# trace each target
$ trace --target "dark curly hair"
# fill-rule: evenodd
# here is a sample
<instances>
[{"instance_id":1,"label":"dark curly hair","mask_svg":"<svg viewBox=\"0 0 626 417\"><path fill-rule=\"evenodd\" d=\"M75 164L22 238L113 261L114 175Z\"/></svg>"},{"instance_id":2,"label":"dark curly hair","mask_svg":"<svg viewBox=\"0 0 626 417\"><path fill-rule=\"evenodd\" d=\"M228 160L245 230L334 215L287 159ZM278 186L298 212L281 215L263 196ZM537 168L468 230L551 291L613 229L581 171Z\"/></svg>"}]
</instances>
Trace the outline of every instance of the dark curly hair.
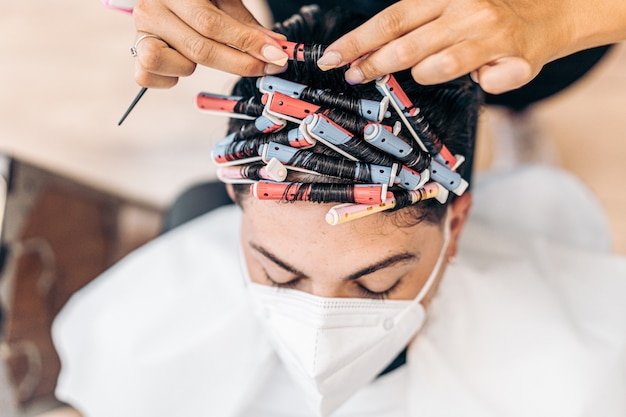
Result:
<instances>
[{"instance_id":1,"label":"dark curly hair","mask_svg":"<svg viewBox=\"0 0 626 417\"><path fill-rule=\"evenodd\" d=\"M465 161L457 170L465 180L470 181L478 115L482 102L482 96L479 88L469 77L465 76L443 84L428 86L420 85L415 82L408 71L393 74L415 106L419 108L419 115L414 119L416 130L427 134L444 145L452 154L464 156ZM286 72L280 75L281 78L303 84L315 89L331 90L344 97L354 97L375 100L381 100L381 94L376 88L374 83L352 86L347 84L342 76L346 68L324 72L317 68L316 62L323 51L323 47L365 21L366 17L353 10L346 10L339 8L323 11L318 6L305 6L295 15L285 21L274 26L275 31L283 34L291 41L306 45L305 62L291 62ZM445 213L446 205L430 199L392 211L384 213L399 219L404 223L414 224L421 221L440 223ZM242 78L234 87L233 94L237 96L254 97L259 101L261 94L256 86L257 78ZM325 182L319 176L314 178L301 173L291 173L288 181L305 182ZM234 184L237 203L249 193L249 186ZM244 124L240 119L231 119L228 133L239 132ZM391 124L399 118L393 116L386 124Z\"/></svg>"}]
</instances>

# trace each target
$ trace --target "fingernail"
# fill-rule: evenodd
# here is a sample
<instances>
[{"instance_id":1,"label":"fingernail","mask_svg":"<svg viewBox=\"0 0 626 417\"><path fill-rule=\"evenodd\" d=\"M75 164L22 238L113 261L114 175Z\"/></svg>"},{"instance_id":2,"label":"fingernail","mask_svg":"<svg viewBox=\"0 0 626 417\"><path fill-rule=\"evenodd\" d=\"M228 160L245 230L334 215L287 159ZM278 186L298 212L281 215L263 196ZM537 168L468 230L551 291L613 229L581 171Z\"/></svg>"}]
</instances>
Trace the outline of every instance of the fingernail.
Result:
<instances>
[{"instance_id":1,"label":"fingernail","mask_svg":"<svg viewBox=\"0 0 626 417\"><path fill-rule=\"evenodd\" d=\"M365 79L364 75L358 67L351 67L345 74L345 79L348 84L353 85L359 84L363 82Z\"/></svg>"},{"instance_id":2,"label":"fingernail","mask_svg":"<svg viewBox=\"0 0 626 417\"><path fill-rule=\"evenodd\" d=\"M470 77L475 83L479 84L478 74L478 70L477 72L476 70L469 73Z\"/></svg>"},{"instance_id":3,"label":"fingernail","mask_svg":"<svg viewBox=\"0 0 626 417\"><path fill-rule=\"evenodd\" d=\"M273 75L282 73L286 71L288 67L287 65L280 66L273 64L266 64L264 68L264 70L265 74L269 75Z\"/></svg>"},{"instance_id":4,"label":"fingernail","mask_svg":"<svg viewBox=\"0 0 626 417\"><path fill-rule=\"evenodd\" d=\"M318 67L323 71L325 71L336 68L341 64L342 58L339 52L334 51L324 52L324 53L317 62Z\"/></svg>"},{"instance_id":5,"label":"fingernail","mask_svg":"<svg viewBox=\"0 0 626 417\"><path fill-rule=\"evenodd\" d=\"M288 55L281 49L275 46L271 45L266 45L262 50L262 55L267 61L276 65L282 67L287 63L288 59Z\"/></svg>"}]
</instances>

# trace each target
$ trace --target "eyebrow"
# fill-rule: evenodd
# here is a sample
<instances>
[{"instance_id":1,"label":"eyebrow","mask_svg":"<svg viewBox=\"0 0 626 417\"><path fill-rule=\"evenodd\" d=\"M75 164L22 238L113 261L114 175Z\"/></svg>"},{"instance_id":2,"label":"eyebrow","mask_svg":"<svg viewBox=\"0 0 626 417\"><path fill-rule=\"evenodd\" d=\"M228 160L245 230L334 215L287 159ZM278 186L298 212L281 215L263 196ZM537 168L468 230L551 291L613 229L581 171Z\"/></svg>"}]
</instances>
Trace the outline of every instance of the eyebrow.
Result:
<instances>
[{"instance_id":1,"label":"eyebrow","mask_svg":"<svg viewBox=\"0 0 626 417\"><path fill-rule=\"evenodd\" d=\"M347 281L356 280L364 276L395 265L409 260L415 260L419 259L419 254L415 253L404 252L402 253L396 254L382 260L360 270L343 279Z\"/></svg>"},{"instance_id":2,"label":"eyebrow","mask_svg":"<svg viewBox=\"0 0 626 417\"><path fill-rule=\"evenodd\" d=\"M275 255L270 252L266 249L261 246L256 244L253 242L249 242L250 247L257 251L283 269L299 277L308 278L308 276L293 266L286 262L280 259Z\"/></svg>"},{"instance_id":3,"label":"eyebrow","mask_svg":"<svg viewBox=\"0 0 626 417\"><path fill-rule=\"evenodd\" d=\"M356 280L362 277L406 261L420 259L420 253L403 252L401 253L395 254L355 272L342 279L345 281L349 281ZM283 269L301 278L310 278L304 273L300 271L292 265L279 258L274 254L270 252L265 248L253 242L249 242L250 247L257 251Z\"/></svg>"}]
</instances>

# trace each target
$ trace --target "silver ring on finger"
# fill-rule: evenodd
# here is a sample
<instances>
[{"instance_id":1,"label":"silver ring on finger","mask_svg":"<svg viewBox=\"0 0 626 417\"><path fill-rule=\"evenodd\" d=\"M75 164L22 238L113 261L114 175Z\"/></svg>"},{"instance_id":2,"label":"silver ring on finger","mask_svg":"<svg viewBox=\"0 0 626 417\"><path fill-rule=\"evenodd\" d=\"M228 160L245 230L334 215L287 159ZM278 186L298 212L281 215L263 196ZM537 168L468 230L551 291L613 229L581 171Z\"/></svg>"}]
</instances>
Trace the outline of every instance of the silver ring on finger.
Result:
<instances>
[{"instance_id":1,"label":"silver ring on finger","mask_svg":"<svg viewBox=\"0 0 626 417\"><path fill-rule=\"evenodd\" d=\"M130 47L130 52L132 57L136 57L138 54L138 47L141 41L142 41L147 38L154 38L163 41L163 39L155 35L151 34L144 34L137 39L134 45Z\"/></svg>"}]
</instances>

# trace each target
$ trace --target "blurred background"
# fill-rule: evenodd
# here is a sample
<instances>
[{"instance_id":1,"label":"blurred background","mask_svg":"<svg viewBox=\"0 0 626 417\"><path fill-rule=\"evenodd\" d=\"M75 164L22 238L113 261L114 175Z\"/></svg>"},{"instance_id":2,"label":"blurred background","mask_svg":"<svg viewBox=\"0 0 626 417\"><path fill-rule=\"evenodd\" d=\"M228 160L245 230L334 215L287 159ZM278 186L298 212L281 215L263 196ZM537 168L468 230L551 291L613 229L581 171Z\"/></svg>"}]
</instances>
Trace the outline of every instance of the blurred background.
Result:
<instances>
[{"instance_id":1,"label":"blurred background","mask_svg":"<svg viewBox=\"0 0 626 417\"><path fill-rule=\"evenodd\" d=\"M1 0L0 11L0 177L11 179L0 183L0 188L8 190L8 200L0 202L3 221L0 289L3 323L0 339L0 415L27 417L56 406L53 394L59 364L48 334L53 318L71 294L130 251L159 234L165 212L179 194L193 185L214 178L214 168L209 157L212 144L224 136L226 119L199 113L191 102L200 90L227 94L236 77L208 69L201 69L171 90L149 90L122 126L116 124L140 88L133 81L133 59L128 51L136 36L131 16L106 9L96 0L60 0L34 3L15 0ZM623 182L626 177L626 45L617 45L586 77L563 92L518 115L496 108L486 108L481 118L477 170L506 170L516 163L530 162L557 165L579 177L606 209L613 234L613 251L626 256L626 194ZM269 23L268 11L259 0L246 1L262 22Z\"/></svg>"}]
</instances>

